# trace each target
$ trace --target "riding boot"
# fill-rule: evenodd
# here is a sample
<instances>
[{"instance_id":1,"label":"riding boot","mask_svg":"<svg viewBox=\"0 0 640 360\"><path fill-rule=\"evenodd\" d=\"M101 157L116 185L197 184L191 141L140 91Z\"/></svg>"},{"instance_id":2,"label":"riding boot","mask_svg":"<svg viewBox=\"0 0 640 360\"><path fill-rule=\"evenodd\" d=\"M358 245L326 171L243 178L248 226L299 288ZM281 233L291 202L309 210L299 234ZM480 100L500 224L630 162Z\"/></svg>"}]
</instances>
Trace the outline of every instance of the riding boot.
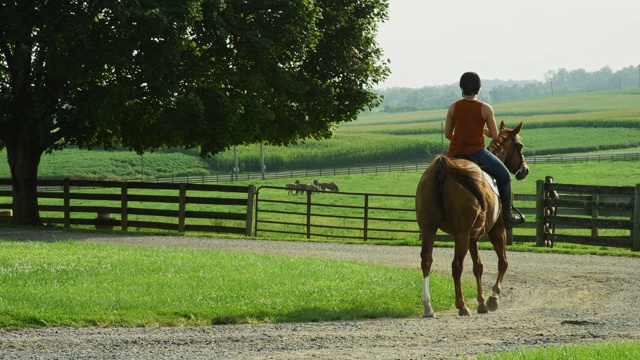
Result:
<instances>
[{"instance_id":1,"label":"riding boot","mask_svg":"<svg viewBox=\"0 0 640 360\"><path fill-rule=\"evenodd\" d=\"M518 210L513 207L508 205L509 206L503 206L503 219L504 225L507 230L513 228L514 226L522 224L526 221L524 215L519 212ZM519 214L519 216L513 215L512 208L516 210Z\"/></svg>"},{"instance_id":2,"label":"riding boot","mask_svg":"<svg viewBox=\"0 0 640 360\"><path fill-rule=\"evenodd\" d=\"M516 209L512 206L511 201L511 184L507 183L502 186L501 196L502 212L504 225L507 230L512 228L525 222L524 216ZM513 215L512 209L515 209L519 216Z\"/></svg>"}]
</instances>

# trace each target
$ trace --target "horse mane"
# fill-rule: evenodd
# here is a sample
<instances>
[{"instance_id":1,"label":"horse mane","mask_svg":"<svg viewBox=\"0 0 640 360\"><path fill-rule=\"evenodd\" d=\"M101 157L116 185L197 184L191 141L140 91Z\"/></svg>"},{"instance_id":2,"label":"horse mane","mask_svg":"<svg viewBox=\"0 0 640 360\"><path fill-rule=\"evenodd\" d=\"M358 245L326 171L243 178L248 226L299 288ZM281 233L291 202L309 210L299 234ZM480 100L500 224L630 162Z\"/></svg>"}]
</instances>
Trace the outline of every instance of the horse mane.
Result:
<instances>
[{"instance_id":1,"label":"horse mane","mask_svg":"<svg viewBox=\"0 0 640 360\"><path fill-rule=\"evenodd\" d=\"M438 156L434 161L438 175L438 183L442 183L445 179L440 177L443 175L450 178L461 185L471 193L477 200L483 210L485 209L485 205L481 185L484 181L484 177L476 164L469 161L452 161L449 157L443 156Z\"/></svg>"},{"instance_id":2,"label":"horse mane","mask_svg":"<svg viewBox=\"0 0 640 360\"><path fill-rule=\"evenodd\" d=\"M496 138L493 139L487 148L488 151L494 154L497 149L504 143L504 141L508 139L509 135L510 134L506 131L501 131Z\"/></svg>"}]
</instances>

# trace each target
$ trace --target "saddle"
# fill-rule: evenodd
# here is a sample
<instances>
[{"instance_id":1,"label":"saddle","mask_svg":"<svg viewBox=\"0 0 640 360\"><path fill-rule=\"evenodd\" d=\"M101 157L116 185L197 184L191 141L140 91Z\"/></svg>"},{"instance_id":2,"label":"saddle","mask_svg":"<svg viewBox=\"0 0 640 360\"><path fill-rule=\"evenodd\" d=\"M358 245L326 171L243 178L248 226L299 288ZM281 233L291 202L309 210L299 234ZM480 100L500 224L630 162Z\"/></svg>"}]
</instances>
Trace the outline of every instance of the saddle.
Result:
<instances>
[{"instance_id":1,"label":"saddle","mask_svg":"<svg viewBox=\"0 0 640 360\"><path fill-rule=\"evenodd\" d=\"M490 175L484 171L483 172L483 176L484 174L485 178L490 185L491 188L496 195L500 198L500 194L498 189L496 180ZM478 165L477 161L472 157L470 155L464 154L457 154L452 157L456 159L461 159L473 162L474 164Z\"/></svg>"}]
</instances>

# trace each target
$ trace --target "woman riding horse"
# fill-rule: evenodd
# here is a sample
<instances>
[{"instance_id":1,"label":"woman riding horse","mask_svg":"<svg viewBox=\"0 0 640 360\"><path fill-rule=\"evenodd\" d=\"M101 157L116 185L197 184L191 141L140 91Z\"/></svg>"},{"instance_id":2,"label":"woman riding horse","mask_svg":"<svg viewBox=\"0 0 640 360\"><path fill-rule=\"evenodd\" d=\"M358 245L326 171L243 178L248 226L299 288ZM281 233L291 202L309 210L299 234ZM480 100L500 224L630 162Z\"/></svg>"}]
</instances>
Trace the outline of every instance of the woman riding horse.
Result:
<instances>
[{"instance_id":1,"label":"woman riding horse","mask_svg":"<svg viewBox=\"0 0 640 360\"><path fill-rule=\"evenodd\" d=\"M507 169L501 161L484 147L484 134L494 139L498 136L498 132L493 109L489 104L479 101L476 97L481 87L480 77L475 72L466 72L461 76L459 84L464 98L455 102L448 109L445 126L445 137L451 141L446 156L472 158L481 168L495 179L501 196L502 204L502 212L505 225L508 229L525 221L524 217L517 217L511 212L512 203L511 178Z\"/></svg>"},{"instance_id":2,"label":"woman riding horse","mask_svg":"<svg viewBox=\"0 0 640 360\"><path fill-rule=\"evenodd\" d=\"M501 214L501 201L480 167L471 161L439 156L424 172L419 182L416 193L416 214L422 239L421 262L424 284L422 296L425 317L434 317L435 313L432 307L429 289L429 277L433 259L432 254L434 243L438 229L454 236L455 244L455 252L452 267L456 298L456 305L460 315L470 315L462 297L461 280L464 257L470 251L473 263L473 272L477 281L478 313L485 313L497 309L503 278L508 266L506 255L506 235L504 218ZM488 150L498 158L519 181L527 177L529 170L522 154L523 146L518 135L522 127L522 123L514 129L507 129L502 121L499 134L492 142ZM487 305L484 299L481 279L483 266L479 257L477 241L487 233L498 257L498 277Z\"/></svg>"}]
</instances>

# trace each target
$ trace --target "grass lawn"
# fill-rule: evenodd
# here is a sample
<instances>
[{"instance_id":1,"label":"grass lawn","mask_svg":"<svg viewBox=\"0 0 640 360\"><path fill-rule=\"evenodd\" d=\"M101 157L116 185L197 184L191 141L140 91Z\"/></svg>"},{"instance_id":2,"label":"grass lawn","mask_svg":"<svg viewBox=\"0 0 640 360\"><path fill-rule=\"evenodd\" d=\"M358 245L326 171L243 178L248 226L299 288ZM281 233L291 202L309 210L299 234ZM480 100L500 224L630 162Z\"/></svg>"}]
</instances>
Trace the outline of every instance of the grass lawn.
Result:
<instances>
[{"instance_id":1,"label":"grass lawn","mask_svg":"<svg viewBox=\"0 0 640 360\"><path fill-rule=\"evenodd\" d=\"M0 241L0 321L0 328L15 328L53 326L185 326L239 323L326 321L390 317L409 317L421 315L422 276L419 270L403 269L363 263L323 259L185 249L157 249L62 242L53 243ZM438 309L452 308L454 304L453 284L449 276L434 274L431 281L434 307ZM473 284L465 284L465 297L473 297Z\"/></svg>"}]
</instances>

